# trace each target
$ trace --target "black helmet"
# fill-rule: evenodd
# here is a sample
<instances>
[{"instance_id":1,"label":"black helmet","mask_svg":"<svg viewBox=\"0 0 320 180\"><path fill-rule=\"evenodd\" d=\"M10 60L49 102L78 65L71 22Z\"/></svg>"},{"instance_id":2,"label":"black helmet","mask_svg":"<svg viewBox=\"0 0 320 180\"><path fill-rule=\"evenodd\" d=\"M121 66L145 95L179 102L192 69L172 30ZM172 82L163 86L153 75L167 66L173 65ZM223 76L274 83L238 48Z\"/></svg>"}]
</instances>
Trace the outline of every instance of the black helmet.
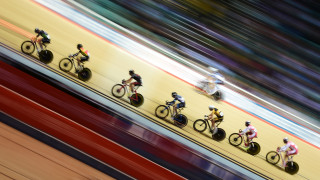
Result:
<instances>
[{"instance_id":1,"label":"black helmet","mask_svg":"<svg viewBox=\"0 0 320 180\"><path fill-rule=\"evenodd\" d=\"M129 70L129 74L131 75L134 74L134 70L130 69L132 70Z\"/></svg>"},{"instance_id":2,"label":"black helmet","mask_svg":"<svg viewBox=\"0 0 320 180\"><path fill-rule=\"evenodd\" d=\"M286 136L283 140L284 143L286 144L288 142L288 138Z\"/></svg>"},{"instance_id":3,"label":"black helmet","mask_svg":"<svg viewBox=\"0 0 320 180\"><path fill-rule=\"evenodd\" d=\"M172 96L174 99L177 95L177 93L176 92L172 92Z\"/></svg>"},{"instance_id":4,"label":"black helmet","mask_svg":"<svg viewBox=\"0 0 320 180\"><path fill-rule=\"evenodd\" d=\"M37 28L36 27L34 31L36 32L34 33L39 33L41 31Z\"/></svg>"},{"instance_id":5,"label":"black helmet","mask_svg":"<svg viewBox=\"0 0 320 180\"><path fill-rule=\"evenodd\" d=\"M248 126L252 123L250 121L246 121L245 124L247 126Z\"/></svg>"},{"instance_id":6,"label":"black helmet","mask_svg":"<svg viewBox=\"0 0 320 180\"><path fill-rule=\"evenodd\" d=\"M81 44L77 44L77 49L79 49L83 47L83 45Z\"/></svg>"}]
</instances>

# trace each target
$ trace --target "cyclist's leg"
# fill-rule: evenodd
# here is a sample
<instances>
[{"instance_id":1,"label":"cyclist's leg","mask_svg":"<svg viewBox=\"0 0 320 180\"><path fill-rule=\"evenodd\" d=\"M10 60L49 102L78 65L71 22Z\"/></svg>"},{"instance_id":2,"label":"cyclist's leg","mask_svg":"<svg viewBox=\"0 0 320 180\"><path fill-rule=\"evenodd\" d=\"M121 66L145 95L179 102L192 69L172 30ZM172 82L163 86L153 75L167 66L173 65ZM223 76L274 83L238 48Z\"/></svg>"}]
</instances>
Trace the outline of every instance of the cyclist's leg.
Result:
<instances>
[{"instance_id":1,"label":"cyclist's leg","mask_svg":"<svg viewBox=\"0 0 320 180\"><path fill-rule=\"evenodd\" d=\"M42 42L43 38L39 38L38 37L37 42L39 45L41 50L43 50Z\"/></svg>"},{"instance_id":2,"label":"cyclist's leg","mask_svg":"<svg viewBox=\"0 0 320 180\"><path fill-rule=\"evenodd\" d=\"M214 134L215 134L215 129L217 129L215 126L215 122L217 119L217 117L211 119L212 125L210 129L210 132Z\"/></svg>"}]
</instances>

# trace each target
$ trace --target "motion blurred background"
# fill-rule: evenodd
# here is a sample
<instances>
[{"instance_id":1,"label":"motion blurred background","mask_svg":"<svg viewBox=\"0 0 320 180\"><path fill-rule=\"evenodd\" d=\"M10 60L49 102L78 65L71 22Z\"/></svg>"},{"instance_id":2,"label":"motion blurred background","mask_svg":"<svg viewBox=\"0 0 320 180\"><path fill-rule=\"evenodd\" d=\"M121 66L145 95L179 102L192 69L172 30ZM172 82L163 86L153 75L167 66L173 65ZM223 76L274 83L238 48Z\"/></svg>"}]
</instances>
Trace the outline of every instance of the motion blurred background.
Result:
<instances>
[{"instance_id":1,"label":"motion blurred background","mask_svg":"<svg viewBox=\"0 0 320 180\"><path fill-rule=\"evenodd\" d=\"M207 0L137 0L133 1L121 0L75 0L86 7L126 28L143 36L149 40L179 56L206 67L211 66L217 68L226 76L228 80L254 94L268 98L273 102L280 101L290 107L318 119L320 106L320 98L319 94L320 86L320 50L319 46L320 38L319 34L320 18L320 3L315 0L291 0L271 1L251 0L239 1L217 0L213 1Z\"/></svg>"}]
</instances>

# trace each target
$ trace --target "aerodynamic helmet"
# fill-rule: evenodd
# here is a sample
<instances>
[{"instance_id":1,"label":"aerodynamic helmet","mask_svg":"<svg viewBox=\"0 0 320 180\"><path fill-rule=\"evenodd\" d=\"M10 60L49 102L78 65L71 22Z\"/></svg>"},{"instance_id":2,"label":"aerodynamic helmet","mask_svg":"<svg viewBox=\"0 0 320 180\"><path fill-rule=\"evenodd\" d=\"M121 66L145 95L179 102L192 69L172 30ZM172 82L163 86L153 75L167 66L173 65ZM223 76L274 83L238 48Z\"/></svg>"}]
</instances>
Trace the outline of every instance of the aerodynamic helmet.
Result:
<instances>
[{"instance_id":1,"label":"aerodynamic helmet","mask_svg":"<svg viewBox=\"0 0 320 180\"><path fill-rule=\"evenodd\" d=\"M172 92L172 96L174 99L177 95L177 93L176 92Z\"/></svg>"},{"instance_id":2,"label":"aerodynamic helmet","mask_svg":"<svg viewBox=\"0 0 320 180\"><path fill-rule=\"evenodd\" d=\"M209 105L209 110L212 111L215 107L213 105Z\"/></svg>"},{"instance_id":3,"label":"aerodynamic helmet","mask_svg":"<svg viewBox=\"0 0 320 180\"><path fill-rule=\"evenodd\" d=\"M248 126L252 123L250 121L246 121L245 124L247 126Z\"/></svg>"},{"instance_id":4,"label":"aerodynamic helmet","mask_svg":"<svg viewBox=\"0 0 320 180\"><path fill-rule=\"evenodd\" d=\"M129 70L129 74L131 75L134 74L134 70L130 69L132 70Z\"/></svg>"},{"instance_id":5,"label":"aerodynamic helmet","mask_svg":"<svg viewBox=\"0 0 320 180\"><path fill-rule=\"evenodd\" d=\"M286 144L288 142L288 138L286 136L283 140L284 143Z\"/></svg>"},{"instance_id":6,"label":"aerodynamic helmet","mask_svg":"<svg viewBox=\"0 0 320 180\"><path fill-rule=\"evenodd\" d=\"M35 28L34 32L37 33L39 33L40 32L39 28Z\"/></svg>"},{"instance_id":7,"label":"aerodynamic helmet","mask_svg":"<svg viewBox=\"0 0 320 180\"><path fill-rule=\"evenodd\" d=\"M83 47L83 45L81 44L77 44L77 49L81 50L79 49Z\"/></svg>"}]
</instances>

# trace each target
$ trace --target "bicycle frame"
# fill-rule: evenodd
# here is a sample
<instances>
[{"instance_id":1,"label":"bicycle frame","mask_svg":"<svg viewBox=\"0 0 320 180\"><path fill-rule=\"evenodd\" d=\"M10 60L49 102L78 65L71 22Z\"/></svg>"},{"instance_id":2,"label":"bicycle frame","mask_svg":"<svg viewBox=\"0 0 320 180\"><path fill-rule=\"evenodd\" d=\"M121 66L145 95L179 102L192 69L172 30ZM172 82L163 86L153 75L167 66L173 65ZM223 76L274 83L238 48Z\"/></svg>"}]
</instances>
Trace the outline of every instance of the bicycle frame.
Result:
<instances>
[{"instance_id":1,"label":"bicycle frame","mask_svg":"<svg viewBox=\"0 0 320 180\"><path fill-rule=\"evenodd\" d=\"M278 149L277 152L280 156L282 162L282 166L286 166L284 165L288 162L293 162L293 155L289 156L287 161L285 161L285 157L284 159L282 152L278 152Z\"/></svg>"},{"instance_id":2,"label":"bicycle frame","mask_svg":"<svg viewBox=\"0 0 320 180\"><path fill-rule=\"evenodd\" d=\"M204 116L206 117L203 119L207 124L209 128L210 130L212 126L210 122L209 124L209 121L208 116ZM222 121L218 122L215 122L216 127L217 129L219 125L220 125Z\"/></svg>"},{"instance_id":3,"label":"bicycle frame","mask_svg":"<svg viewBox=\"0 0 320 180\"><path fill-rule=\"evenodd\" d=\"M132 96L130 97L129 98L133 100L138 101L138 96L137 89L141 86L134 86L138 88L133 88L135 96L135 98L132 98ZM122 87L120 88L125 88L126 93L129 93L129 88L128 87L129 85L124 82L124 79L122 82Z\"/></svg>"}]
</instances>

